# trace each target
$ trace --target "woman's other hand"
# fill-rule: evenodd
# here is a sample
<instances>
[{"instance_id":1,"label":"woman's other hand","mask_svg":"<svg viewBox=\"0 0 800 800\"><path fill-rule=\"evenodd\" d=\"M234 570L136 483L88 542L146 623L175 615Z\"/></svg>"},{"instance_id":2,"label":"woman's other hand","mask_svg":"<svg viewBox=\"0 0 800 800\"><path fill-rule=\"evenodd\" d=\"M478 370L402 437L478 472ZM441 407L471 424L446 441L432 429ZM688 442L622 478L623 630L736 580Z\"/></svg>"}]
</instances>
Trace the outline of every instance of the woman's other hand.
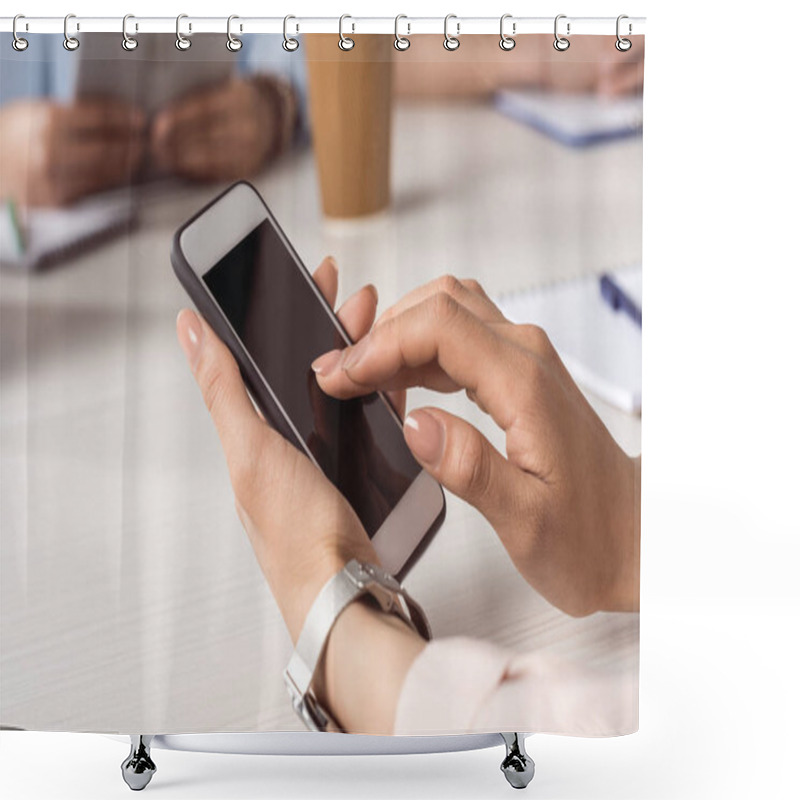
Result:
<instances>
[{"instance_id":1,"label":"woman's other hand","mask_svg":"<svg viewBox=\"0 0 800 800\"><path fill-rule=\"evenodd\" d=\"M322 389L342 399L380 389L397 392L416 385L447 393L461 389L505 431L506 455L500 454L478 430L464 420L435 407L414 410L405 418L405 438L419 463L447 488L479 509L492 524L521 574L548 600L569 614L584 615L600 610L638 610L640 461L628 457L619 447L567 372L544 331L535 326L510 324L477 283L447 276L412 292L382 316L371 332L354 346L322 355L313 365Z\"/></svg>"},{"instance_id":2,"label":"woman's other hand","mask_svg":"<svg viewBox=\"0 0 800 800\"><path fill-rule=\"evenodd\" d=\"M234 358L205 321L193 311L183 310L178 316L176 333L215 425L223 447L236 500L237 511L249 537L262 570L269 583L294 642L298 638L308 610L324 584L352 558L378 564L376 553L355 512L317 466L262 419L252 404ZM374 319L377 297L373 287L366 287L351 297L340 309L339 318L354 341L367 333ZM326 258L313 276L329 303L336 301L338 276L334 262Z\"/></svg>"}]
</instances>

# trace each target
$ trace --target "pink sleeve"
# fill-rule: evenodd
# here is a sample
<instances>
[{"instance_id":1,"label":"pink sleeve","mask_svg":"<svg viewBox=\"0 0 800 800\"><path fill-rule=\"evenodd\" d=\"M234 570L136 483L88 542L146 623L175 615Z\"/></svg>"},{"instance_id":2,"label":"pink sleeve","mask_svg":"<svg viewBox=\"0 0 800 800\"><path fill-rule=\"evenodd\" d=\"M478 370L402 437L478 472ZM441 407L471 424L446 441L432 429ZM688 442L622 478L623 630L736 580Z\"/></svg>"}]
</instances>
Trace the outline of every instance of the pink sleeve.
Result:
<instances>
[{"instance_id":1,"label":"pink sleeve","mask_svg":"<svg viewBox=\"0 0 800 800\"><path fill-rule=\"evenodd\" d=\"M631 733L638 729L638 676L636 672L580 667L544 652L518 655L482 641L465 638L450 638L435 641L426 646L411 666L399 698L394 733L400 735L422 735L509 731L558 733L582 736L609 736Z\"/></svg>"}]
</instances>

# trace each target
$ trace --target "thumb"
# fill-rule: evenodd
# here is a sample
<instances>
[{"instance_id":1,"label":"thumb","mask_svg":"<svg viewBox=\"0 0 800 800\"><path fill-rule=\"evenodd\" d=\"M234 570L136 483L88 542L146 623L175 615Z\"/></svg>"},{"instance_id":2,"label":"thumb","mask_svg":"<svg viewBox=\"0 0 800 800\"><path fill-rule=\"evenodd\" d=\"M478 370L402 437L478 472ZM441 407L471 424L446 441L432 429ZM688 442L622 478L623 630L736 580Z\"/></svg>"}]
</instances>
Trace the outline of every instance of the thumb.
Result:
<instances>
[{"instance_id":1,"label":"thumb","mask_svg":"<svg viewBox=\"0 0 800 800\"><path fill-rule=\"evenodd\" d=\"M191 310L185 309L179 313L176 324L178 338L218 433L229 465L247 463L254 443L261 441L269 429L260 419L249 398L237 364L231 353L202 318Z\"/></svg>"},{"instance_id":2,"label":"thumb","mask_svg":"<svg viewBox=\"0 0 800 800\"><path fill-rule=\"evenodd\" d=\"M436 408L428 408L411 411L403 422L405 439L413 454L424 468L446 488L479 510L495 528L507 520L519 503L521 475L516 467L506 460L475 427L458 417Z\"/></svg>"}]
</instances>

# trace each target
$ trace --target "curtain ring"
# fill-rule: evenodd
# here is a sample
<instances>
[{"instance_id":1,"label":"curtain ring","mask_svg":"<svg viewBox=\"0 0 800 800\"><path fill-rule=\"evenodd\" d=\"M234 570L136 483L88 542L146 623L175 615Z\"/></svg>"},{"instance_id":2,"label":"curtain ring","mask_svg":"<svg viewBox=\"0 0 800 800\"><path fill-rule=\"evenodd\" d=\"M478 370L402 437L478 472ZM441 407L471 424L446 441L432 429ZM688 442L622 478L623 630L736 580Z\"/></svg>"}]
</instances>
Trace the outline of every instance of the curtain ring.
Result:
<instances>
[{"instance_id":1,"label":"curtain ring","mask_svg":"<svg viewBox=\"0 0 800 800\"><path fill-rule=\"evenodd\" d=\"M500 38L499 45L502 50L509 51L515 47L516 42L512 37L505 34L504 29L504 24L506 19L513 19L512 14L503 14L500 19ZM512 21L512 35L516 34L516 24Z\"/></svg>"},{"instance_id":2,"label":"curtain ring","mask_svg":"<svg viewBox=\"0 0 800 800\"><path fill-rule=\"evenodd\" d=\"M188 50L191 45L191 40L186 37L181 33L180 24L182 19L188 18L188 14L179 14L176 19L176 40L175 45L177 49L183 51ZM191 31L191 24L190 22L189 30Z\"/></svg>"},{"instance_id":3,"label":"curtain ring","mask_svg":"<svg viewBox=\"0 0 800 800\"><path fill-rule=\"evenodd\" d=\"M560 14L555 17L554 30L555 39L553 45L556 50L560 52L564 52L569 48L570 44L569 40L566 38L559 35L558 28L559 20L568 18L566 14ZM570 33L570 23L567 22L566 30L568 37Z\"/></svg>"},{"instance_id":4,"label":"curtain ring","mask_svg":"<svg viewBox=\"0 0 800 800\"><path fill-rule=\"evenodd\" d=\"M460 41L457 37L460 31L460 23L457 22L456 27L456 36L451 36L448 31L448 24L450 19L457 19L457 15L453 14L447 14L444 20L444 38L443 45L445 49L451 52L457 50L460 45Z\"/></svg>"},{"instance_id":5,"label":"curtain ring","mask_svg":"<svg viewBox=\"0 0 800 800\"><path fill-rule=\"evenodd\" d=\"M80 44L79 40L75 37L69 35L68 28L69 20L76 18L76 15L70 13L65 16L64 21L64 37L63 46L66 50L71 51L77 50Z\"/></svg>"},{"instance_id":6,"label":"curtain ring","mask_svg":"<svg viewBox=\"0 0 800 800\"><path fill-rule=\"evenodd\" d=\"M18 20L27 18L21 14L14 15L12 26L12 32L13 36L12 45L16 52L21 52L26 50L29 44L28 40L19 36L17 32L17 26ZM27 30L27 23L26 28Z\"/></svg>"},{"instance_id":7,"label":"curtain ring","mask_svg":"<svg viewBox=\"0 0 800 800\"><path fill-rule=\"evenodd\" d=\"M402 19L408 19L406 15L402 14L395 17L395 38L394 45L395 49L402 52L408 50L411 44L410 39L399 35L399 21ZM410 24L407 22L408 32L410 35Z\"/></svg>"},{"instance_id":8,"label":"curtain ring","mask_svg":"<svg viewBox=\"0 0 800 800\"><path fill-rule=\"evenodd\" d=\"M130 19L135 19L134 15L130 14L126 14L123 18L122 25L122 39L121 46L127 51L134 51L138 45L138 40L127 33L127 21Z\"/></svg>"},{"instance_id":9,"label":"curtain ring","mask_svg":"<svg viewBox=\"0 0 800 800\"><path fill-rule=\"evenodd\" d=\"M282 45L284 50L288 52L292 52L298 49L299 45L299 40L288 36L288 21L297 18L291 15L287 15L284 19L283 26L283 41Z\"/></svg>"},{"instance_id":10,"label":"curtain ring","mask_svg":"<svg viewBox=\"0 0 800 800\"><path fill-rule=\"evenodd\" d=\"M341 50L346 51L352 50L355 44L354 40L349 37L345 37L343 33L343 24L345 19L352 19L351 15L345 14L340 17L339 24L339 37L340 37L338 45ZM353 31L356 26L353 25Z\"/></svg>"},{"instance_id":11,"label":"curtain ring","mask_svg":"<svg viewBox=\"0 0 800 800\"><path fill-rule=\"evenodd\" d=\"M618 51L625 52L631 49L632 43L630 39L622 38L620 34L620 24L623 19L629 19L628 15L621 15L617 17L616 26L616 39L615 46ZM628 29L629 36L631 32L632 27L629 22Z\"/></svg>"},{"instance_id":12,"label":"curtain ring","mask_svg":"<svg viewBox=\"0 0 800 800\"><path fill-rule=\"evenodd\" d=\"M229 15L227 23L227 35L228 39L226 43L227 49L231 52L237 52L242 48L243 44L242 40L232 35L231 28L231 24L234 19L239 19L238 15Z\"/></svg>"}]
</instances>

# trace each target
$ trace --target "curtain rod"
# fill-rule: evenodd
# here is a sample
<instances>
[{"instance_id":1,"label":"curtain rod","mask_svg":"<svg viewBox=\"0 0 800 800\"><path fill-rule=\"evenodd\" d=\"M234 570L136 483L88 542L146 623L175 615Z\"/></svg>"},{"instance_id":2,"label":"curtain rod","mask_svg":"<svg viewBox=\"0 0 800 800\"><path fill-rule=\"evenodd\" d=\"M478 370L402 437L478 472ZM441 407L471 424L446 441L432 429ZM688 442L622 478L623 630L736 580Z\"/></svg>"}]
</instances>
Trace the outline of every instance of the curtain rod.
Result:
<instances>
[{"instance_id":1,"label":"curtain rod","mask_svg":"<svg viewBox=\"0 0 800 800\"><path fill-rule=\"evenodd\" d=\"M558 24L560 35L614 35L617 30L617 17L571 17L561 14ZM500 34L500 17L460 17L451 15L448 25L450 35ZM507 35L554 34L554 17L515 17L506 15L504 30ZM343 34L376 33L395 34L395 17L346 17L341 24ZM287 30L289 35L308 33L340 33L340 21L339 17L288 17ZM69 18L68 27L70 35L100 32L122 32L122 17L81 17L76 15ZM243 17L233 20L231 31L237 34L250 33L284 33L284 17ZM398 22L399 35L432 34L444 35L445 17L401 17ZM228 27L228 17L196 17L189 15L181 17L180 31L187 36L193 33L211 33L226 34ZM176 31L176 17L140 17L130 16L126 28L129 35ZM20 17L17 24L17 33L64 33L65 21L63 17L30 17ZM631 17L623 19L620 31L623 36L643 35L645 31L645 17ZM13 28L13 17L1 17L0 31L10 33Z\"/></svg>"}]
</instances>

